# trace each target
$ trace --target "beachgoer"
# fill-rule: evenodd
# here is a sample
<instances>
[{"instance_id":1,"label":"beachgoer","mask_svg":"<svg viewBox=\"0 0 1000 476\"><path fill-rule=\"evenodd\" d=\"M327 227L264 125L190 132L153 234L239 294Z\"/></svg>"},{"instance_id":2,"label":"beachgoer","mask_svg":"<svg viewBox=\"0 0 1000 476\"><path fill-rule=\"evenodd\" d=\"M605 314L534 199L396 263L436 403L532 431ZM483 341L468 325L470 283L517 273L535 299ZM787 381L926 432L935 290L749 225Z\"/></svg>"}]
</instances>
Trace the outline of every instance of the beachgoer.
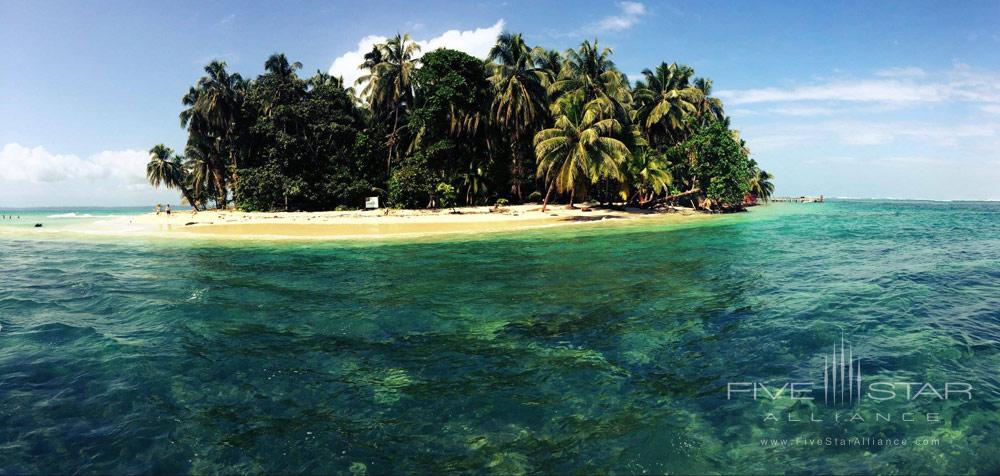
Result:
<instances>
[{"instance_id":1,"label":"beachgoer","mask_svg":"<svg viewBox=\"0 0 1000 476\"><path fill-rule=\"evenodd\" d=\"M171 208L169 204L167 204L166 207L165 211L168 216L171 214Z\"/></svg>"},{"instance_id":2,"label":"beachgoer","mask_svg":"<svg viewBox=\"0 0 1000 476\"><path fill-rule=\"evenodd\" d=\"M156 215L159 215L161 211L161 205L156 203L155 210Z\"/></svg>"}]
</instances>

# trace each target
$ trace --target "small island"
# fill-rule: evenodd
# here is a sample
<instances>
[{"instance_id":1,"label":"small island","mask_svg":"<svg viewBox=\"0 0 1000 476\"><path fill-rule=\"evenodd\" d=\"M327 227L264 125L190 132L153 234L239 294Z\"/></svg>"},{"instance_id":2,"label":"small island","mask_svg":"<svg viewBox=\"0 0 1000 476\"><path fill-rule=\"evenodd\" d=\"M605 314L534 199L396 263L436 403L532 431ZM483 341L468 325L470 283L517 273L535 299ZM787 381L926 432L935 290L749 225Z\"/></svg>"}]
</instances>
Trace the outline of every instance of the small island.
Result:
<instances>
[{"instance_id":1,"label":"small island","mask_svg":"<svg viewBox=\"0 0 1000 476\"><path fill-rule=\"evenodd\" d=\"M511 229L642 216L665 211L734 212L768 199L773 191L772 176L757 165L712 92L712 80L697 77L688 65L662 62L633 82L614 66L611 51L595 39L563 52L527 45L520 34L502 33L485 61L455 50L439 49L424 53L405 33L374 46L358 67L366 73L353 86L320 71L309 77L299 76L300 65L277 53L265 60L264 73L253 80L227 70L225 62L214 61L205 67L205 75L183 95L180 124L189 134L181 155L162 143L152 148L146 174L151 185L177 189L192 211L139 218L140 222L215 234L298 236L366 235L371 229L407 232L482 229ZM385 210L364 210L373 196Z\"/></svg>"}]
</instances>

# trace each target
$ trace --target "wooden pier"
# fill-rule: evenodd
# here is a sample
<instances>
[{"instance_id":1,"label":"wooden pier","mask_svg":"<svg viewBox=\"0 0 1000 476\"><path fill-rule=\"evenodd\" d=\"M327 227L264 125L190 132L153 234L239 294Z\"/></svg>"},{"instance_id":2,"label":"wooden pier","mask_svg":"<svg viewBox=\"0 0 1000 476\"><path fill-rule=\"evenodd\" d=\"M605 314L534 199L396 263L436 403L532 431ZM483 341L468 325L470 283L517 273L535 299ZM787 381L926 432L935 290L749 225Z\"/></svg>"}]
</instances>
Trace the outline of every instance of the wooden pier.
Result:
<instances>
[{"instance_id":1,"label":"wooden pier","mask_svg":"<svg viewBox=\"0 0 1000 476\"><path fill-rule=\"evenodd\" d=\"M821 203L825 200L823 195L819 195L818 197L809 196L791 197L771 197L770 200L772 202L781 202L804 203Z\"/></svg>"}]
</instances>

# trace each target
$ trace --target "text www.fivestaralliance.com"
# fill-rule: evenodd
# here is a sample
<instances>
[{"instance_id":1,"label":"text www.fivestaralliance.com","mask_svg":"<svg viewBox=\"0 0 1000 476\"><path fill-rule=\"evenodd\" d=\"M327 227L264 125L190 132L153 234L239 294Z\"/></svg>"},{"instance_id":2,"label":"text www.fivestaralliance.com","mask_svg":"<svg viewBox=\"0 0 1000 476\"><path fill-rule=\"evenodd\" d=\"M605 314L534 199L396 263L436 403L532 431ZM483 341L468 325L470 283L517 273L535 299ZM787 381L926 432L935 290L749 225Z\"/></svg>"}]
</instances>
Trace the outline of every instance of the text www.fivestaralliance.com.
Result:
<instances>
[{"instance_id":1,"label":"text www.fivestaralliance.com","mask_svg":"<svg viewBox=\"0 0 1000 476\"><path fill-rule=\"evenodd\" d=\"M822 446L841 447L876 447L899 446L937 446L941 441L937 438L924 437L912 438L889 438L867 437L826 437L822 438L803 438L781 439L764 438L760 440L760 445L766 447Z\"/></svg>"}]
</instances>

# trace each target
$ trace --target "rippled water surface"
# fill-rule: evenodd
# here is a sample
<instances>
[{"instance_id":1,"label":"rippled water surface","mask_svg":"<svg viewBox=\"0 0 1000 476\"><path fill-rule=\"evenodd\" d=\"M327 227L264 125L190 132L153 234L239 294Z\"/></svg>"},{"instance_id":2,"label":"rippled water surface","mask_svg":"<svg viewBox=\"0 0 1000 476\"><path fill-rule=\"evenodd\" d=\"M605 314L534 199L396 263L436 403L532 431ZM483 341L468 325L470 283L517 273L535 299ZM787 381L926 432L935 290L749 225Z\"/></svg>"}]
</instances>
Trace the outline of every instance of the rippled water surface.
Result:
<instances>
[{"instance_id":1,"label":"rippled water surface","mask_svg":"<svg viewBox=\"0 0 1000 476\"><path fill-rule=\"evenodd\" d=\"M489 237L406 243L268 244L143 241L33 235L26 226L0 235L0 473L160 473L311 472L352 474L450 470L477 473L888 473L998 473L1000 457L1000 204L842 201L819 204L780 204L689 225L579 226ZM726 398L730 382L765 382L772 390L789 381L823 383L823 358L844 338L860 361L865 382L928 382L942 390L945 382L971 382L973 397L864 399L851 405L824 404L822 388L812 401L739 394ZM903 445L837 445L851 437L905 440ZM829 437L834 444L801 443ZM801 442L774 446L769 439Z\"/></svg>"}]
</instances>

